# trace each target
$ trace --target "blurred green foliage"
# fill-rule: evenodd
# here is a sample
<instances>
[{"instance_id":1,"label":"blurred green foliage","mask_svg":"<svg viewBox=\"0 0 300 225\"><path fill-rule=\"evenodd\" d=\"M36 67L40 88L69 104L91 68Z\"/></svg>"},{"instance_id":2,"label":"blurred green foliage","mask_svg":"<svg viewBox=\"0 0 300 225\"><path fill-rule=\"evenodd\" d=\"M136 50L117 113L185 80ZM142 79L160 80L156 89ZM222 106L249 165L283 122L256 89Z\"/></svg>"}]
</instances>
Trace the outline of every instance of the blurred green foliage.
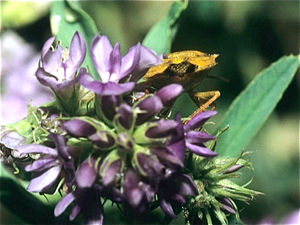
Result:
<instances>
[{"instance_id":1,"label":"blurred green foliage","mask_svg":"<svg viewBox=\"0 0 300 225\"><path fill-rule=\"evenodd\" d=\"M196 89L200 91L220 90L222 95L217 101L217 108L218 114L214 121L220 121L231 102L240 93L256 74L284 55L299 54L299 1L294 1L191 1L181 19L177 35L173 44L172 51L187 50L191 49L211 53L219 53L218 64L210 74L226 78L228 82L221 79L207 79ZM272 216L277 221L293 210L299 208L299 86L299 73L298 73L278 104L274 112L253 140L245 149L254 151L251 159L254 163L255 172L243 174L242 184L253 176L254 179L250 187L266 194L251 202L250 206L239 206L247 208L241 213L243 219L252 223L256 223L266 216ZM166 15L172 2L168 1L82 1L80 3L84 10L94 19L99 30L104 35L108 35L113 44L121 41L122 53L126 53L130 46L142 41L146 34L153 25ZM44 6L34 10L37 13L29 13L33 9L15 1L2 3L2 23L1 32L13 28L29 42L33 42L39 48L50 35L49 10L45 13ZM183 96L177 105L189 109L185 116L192 110L196 108L190 99ZM7 224L19 223L1 213L0 222ZM11 9L13 13L7 14L4 5L16 3ZM24 19L21 15L34 15L36 19ZM247 107L246 101L243 106ZM14 15L13 20L9 18Z\"/></svg>"}]
</instances>

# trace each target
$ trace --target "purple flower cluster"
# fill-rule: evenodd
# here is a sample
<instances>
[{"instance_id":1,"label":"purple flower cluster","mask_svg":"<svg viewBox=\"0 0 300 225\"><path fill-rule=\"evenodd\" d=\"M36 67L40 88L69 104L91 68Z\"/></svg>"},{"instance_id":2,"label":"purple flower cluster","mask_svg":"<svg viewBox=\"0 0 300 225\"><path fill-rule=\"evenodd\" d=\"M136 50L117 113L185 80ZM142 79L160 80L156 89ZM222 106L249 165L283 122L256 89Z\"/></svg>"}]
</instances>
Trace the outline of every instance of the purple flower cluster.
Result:
<instances>
[{"instance_id":1,"label":"purple flower cluster","mask_svg":"<svg viewBox=\"0 0 300 225\"><path fill-rule=\"evenodd\" d=\"M82 35L77 31L72 40L70 48L63 49L59 43L56 48L52 46L55 37L49 39L45 44L42 51L40 68L35 72L40 83L51 88L56 96L57 108L64 117L55 118L61 123L59 132L51 131L47 143L23 145L17 149L20 155L35 155L33 162L26 167L26 171L33 172L34 177L28 187L28 191L43 193L52 193L63 186L67 193L55 208L55 215L59 216L70 204L74 203L70 216L70 221L81 214L86 224L103 224L104 218L103 199L108 199L121 204L139 214L147 212L151 203L157 202L166 215L174 219L182 205L186 203L187 196L195 196L199 194L198 187L190 176L185 171L185 156L195 154L209 159L218 155L205 146L206 142L216 138L201 130L203 124L217 112L211 111L204 112L194 117L184 127L178 112L173 120L166 117L165 113L183 91L183 86L176 84L170 84L155 92L145 90L141 93L136 91L135 87L150 67L161 64L163 57L158 55L152 50L140 44L131 47L126 55L122 58L119 42L113 47L106 36L97 35L92 42L91 51L93 62L102 80L96 80L90 72L82 66L86 53L86 44ZM82 92L86 95L90 95L89 104L81 106ZM83 106L89 109L83 111Z\"/></svg>"}]
</instances>

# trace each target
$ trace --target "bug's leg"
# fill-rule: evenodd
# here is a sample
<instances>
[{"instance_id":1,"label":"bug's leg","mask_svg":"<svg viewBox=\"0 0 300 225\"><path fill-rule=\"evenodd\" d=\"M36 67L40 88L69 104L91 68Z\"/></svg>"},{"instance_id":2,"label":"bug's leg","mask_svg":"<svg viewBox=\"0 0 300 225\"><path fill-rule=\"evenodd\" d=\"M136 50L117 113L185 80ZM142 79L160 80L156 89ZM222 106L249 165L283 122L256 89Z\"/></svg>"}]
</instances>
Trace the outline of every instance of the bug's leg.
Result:
<instances>
[{"instance_id":1,"label":"bug's leg","mask_svg":"<svg viewBox=\"0 0 300 225\"><path fill-rule=\"evenodd\" d=\"M214 111L216 107L215 100L221 96L219 95L221 95L219 91L209 91L207 92L201 92L193 93L195 92L190 92L189 95L194 102L199 108L199 109L194 112L190 117L189 115L189 119L183 122L184 125L188 123L190 119L191 119L197 115L198 114L204 111L210 106L211 106Z\"/></svg>"}]
</instances>

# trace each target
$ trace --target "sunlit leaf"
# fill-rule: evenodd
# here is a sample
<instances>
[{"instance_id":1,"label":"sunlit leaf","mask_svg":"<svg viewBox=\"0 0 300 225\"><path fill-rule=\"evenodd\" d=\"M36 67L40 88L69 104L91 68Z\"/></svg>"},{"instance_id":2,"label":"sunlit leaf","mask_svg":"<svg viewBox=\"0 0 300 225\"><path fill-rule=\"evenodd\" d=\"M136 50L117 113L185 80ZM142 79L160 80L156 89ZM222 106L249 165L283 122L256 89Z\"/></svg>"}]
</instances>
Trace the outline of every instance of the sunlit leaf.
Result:
<instances>
[{"instance_id":1,"label":"sunlit leaf","mask_svg":"<svg viewBox=\"0 0 300 225\"><path fill-rule=\"evenodd\" d=\"M274 109L281 98L284 92L292 80L299 66L299 56L285 56L277 61L257 75L254 79L238 97L234 100L224 117L219 128L222 128L229 124L230 127L228 131L221 135L221 139L218 144L216 151L227 156L238 156L240 153L247 145L253 137L262 126Z\"/></svg>"}]
</instances>

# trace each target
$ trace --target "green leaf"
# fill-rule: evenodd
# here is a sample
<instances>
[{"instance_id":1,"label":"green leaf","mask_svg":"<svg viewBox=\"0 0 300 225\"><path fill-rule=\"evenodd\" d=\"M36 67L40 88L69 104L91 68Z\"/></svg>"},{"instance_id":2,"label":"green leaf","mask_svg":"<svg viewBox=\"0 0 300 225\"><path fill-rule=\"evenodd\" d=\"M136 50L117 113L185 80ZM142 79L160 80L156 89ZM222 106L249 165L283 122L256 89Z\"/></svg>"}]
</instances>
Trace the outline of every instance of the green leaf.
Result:
<instances>
[{"instance_id":1,"label":"green leaf","mask_svg":"<svg viewBox=\"0 0 300 225\"><path fill-rule=\"evenodd\" d=\"M52 6L50 19L51 23L52 34L57 36L57 40L62 40L62 47L69 46L71 42L73 36L76 31L81 32L86 41L87 45L87 54L85 60L83 64L84 67L88 66L92 74L96 79L100 79L99 75L94 67L92 59L90 53L89 55L92 40L98 32L97 28L94 22L87 13L78 6L80 4L76 1L63 1L53 1Z\"/></svg>"},{"instance_id":2,"label":"green leaf","mask_svg":"<svg viewBox=\"0 0 300 225\"><path fill-rule=\"evenodd\" d=\"M157 55L158 54L166 53L167 54L171 52L171 46L178 28L178 21L182 13L186 8L189 2L185 1L175 1L172 5L170 10L169 11L168 15L167 15L156 24L152 27L146 36L143 41L143 45L144 45L156 51Z\"/></svg>"},{"instance_id":3,"label":"green leaf","mask_svg":"<svg viewBox=\"0 0 300 225\"><path fill-rule=\"evenodd\" d=\"M277 61L257 75L251 83L241 93L233 102L226 113L219 128L222 128L229 124L229 130L223 133L217 147L216 151L223 155L230 156L238 156L262 126L274 109L281 98L284 92L292 80L299 66L299 56L294 56L285 56Z\"/></svg>"}]
</instances>

